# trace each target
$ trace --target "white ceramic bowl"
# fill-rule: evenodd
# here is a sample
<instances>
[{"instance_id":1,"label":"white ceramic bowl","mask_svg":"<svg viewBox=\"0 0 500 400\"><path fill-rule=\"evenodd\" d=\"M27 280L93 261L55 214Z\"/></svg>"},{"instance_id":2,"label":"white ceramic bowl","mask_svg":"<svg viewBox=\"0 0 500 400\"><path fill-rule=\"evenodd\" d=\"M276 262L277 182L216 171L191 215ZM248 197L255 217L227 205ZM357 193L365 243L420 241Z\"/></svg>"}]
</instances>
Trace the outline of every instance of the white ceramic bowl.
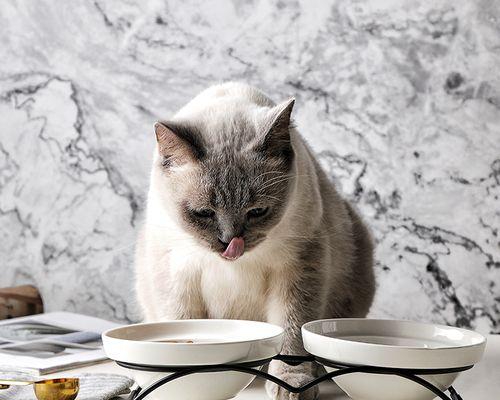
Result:
<instances>
[{"instance_id":1,"label":"white ceramic bowl","mask_svg":"<svg viewBox=\"0 0 500 400\"><path fill-rule=\"evenodd\" d=\"M210 365L224 363L237 363L264 360L279 354L283 341L283 328L262 322L235 320L179 320L172 321L131 325L109 330L102 335L105 352L110 359L129 363L153 366L173 366ZM223 400L232 398L252 382L254 376L236 372L217 372L190 375L170 382L151 393L147 398L153 400L175 399L206 400ZM144 388L169 373L148 372L131 369L135 381ZM173 340L178 341L190 340L195 343L179 343L165 342Z\"/></svg>"},{"instance_id":2,"label":"white ceramic bowl","mask_svg":"<svg viewBox=\"0 0 500 400\"><path fill-rule=\"evenodd\" d=\"M483 353L486 341L483 336L475 332L459 328L406 321L363 319L332 319L315 321L305 324L302 328L302 335L305 349L312 354L330 361L347 364L357 364L383 367L421 369L443 369L469 366L479 361ZM364 373L355 373L334 378L335 382L354 400L432 400L436 395L423 387L407 379L393 375L380 375ZM453 383L459 373L449 373L438 375L423 375L419 376L444 391ZM326 367L327 371L332 371L336 368Z\"/></svg>"}]
</instances>

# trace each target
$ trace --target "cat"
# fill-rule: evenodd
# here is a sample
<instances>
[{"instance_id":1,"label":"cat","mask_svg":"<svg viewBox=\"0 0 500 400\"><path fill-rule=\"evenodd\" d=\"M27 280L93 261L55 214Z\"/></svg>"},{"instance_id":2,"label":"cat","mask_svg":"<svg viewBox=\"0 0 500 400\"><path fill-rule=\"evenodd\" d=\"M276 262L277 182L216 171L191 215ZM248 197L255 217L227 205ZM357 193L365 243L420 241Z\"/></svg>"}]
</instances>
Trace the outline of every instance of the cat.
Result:
<instances>
[{"instance_id":1,"label":"cat","mask_svg":"<svg viewBox=\"0 0 500 400\"><path fill-rule=\"evenodd\" d=\"M364 317L370 308L374 294L373 247L369 232L353 207L339 196L310 149L290 121L295 100L291 99L277 105L256 88L240 83L226 83L206 89L187 104L171 120L155 123L156 143L144 226L139 236L136 259L137 296L147 321L194 318L222 318L260 320L282 326L285 330L284 354L304 354L300 329L305 322L324 318L347 317ZM314 365L290 366L274 360L269 367L271 373L296 386L304 384L314 376ZM299 395L291 393L269 383L266 390L272 399L315 399L318 394L317 387Z\"/></svg>"}]
</instances>

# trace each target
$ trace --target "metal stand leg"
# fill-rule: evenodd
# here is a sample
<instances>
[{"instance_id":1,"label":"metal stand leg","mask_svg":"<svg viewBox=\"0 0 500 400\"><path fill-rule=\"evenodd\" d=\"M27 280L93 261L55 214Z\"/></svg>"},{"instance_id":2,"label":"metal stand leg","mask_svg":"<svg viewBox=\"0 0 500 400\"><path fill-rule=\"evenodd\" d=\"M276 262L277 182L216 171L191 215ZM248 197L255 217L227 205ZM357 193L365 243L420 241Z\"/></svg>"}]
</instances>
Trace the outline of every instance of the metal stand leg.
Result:
<instances>
[{"instance_id":1,"label":"metal stand leg","mask_svg":"<svg viewBox=\"0 0 500 400\"><path fill-rule=\"evenodd\" d=\"M366 373L384 375L395 375L412 381L426 388L442 400L463 400L453 387L449 388L450 397L437 387L418 375L442 374L461 371L472 367L432 370L418 370L363 366L351 366L335 364L328 361L310 356L286 356L280 355L275 358L291 365L298 365L304 362L312 362L316 361L324 365L329 365L337 369L336 370L323 375L299 387L293 386L282 380L259 369L253 369L257 366L261 366L271 360L264 360L260 362L242 364L181 367L168 367L144 366L118 362L118 364L125 367L139 370L161 372L171 372L171 374L160 379L144 389L137 388L129 395L129 400L142 400L152 392L162 386L176 379L193 374L230 371L253 375L268 380L293 393L301 393L315 386L324 381L344 375L355 373Z\"/></svg>"},{"instance_id":2,"label":"metal stand leg","mask_svg":"<svg viewBox=\"0 0 500 400\"><path fill-rule=\"evenodd\" d=\"M450 392L451 398L453 400L463 400L462 398L451 385L448 390Z\"/></svg>"},{"instance_id":3,"label":"metal stand leg","mask_svg":"<svg viewBox=\"0 0 500 400\"><path fill-rule=\"evenodd\" d=\"M131 391L127 399L129 400L133 400L138 396L140 391L142 390L140 386L138 386L133 390Z\"/></svg>"}]
</instances>

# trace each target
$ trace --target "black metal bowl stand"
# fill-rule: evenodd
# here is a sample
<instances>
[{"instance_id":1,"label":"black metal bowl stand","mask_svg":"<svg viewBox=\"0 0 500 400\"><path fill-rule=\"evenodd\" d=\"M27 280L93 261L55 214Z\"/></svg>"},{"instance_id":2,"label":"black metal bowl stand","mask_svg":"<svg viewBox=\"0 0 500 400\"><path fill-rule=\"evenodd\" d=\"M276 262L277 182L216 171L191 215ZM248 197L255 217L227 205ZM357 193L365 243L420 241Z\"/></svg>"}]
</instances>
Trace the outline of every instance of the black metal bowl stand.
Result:
<instances>
[{"instance_id":1,"label":"black metal bowl stand","mask_svg":"<svg viewBox=\"0 0 500 400\"><path fill-rule=\"evenodd\" d=\"M295 393L303 392L324 381L347 374L356 373L365 373L389 375L396 375L414 382L426 388L442 400L464 400L451 385L448 389L449 395L419 376L424 375L430 375L454 373L470 369L473 365L459 368L437 369L413 369L393 368L359 365L351 365L333 362L313 356L278 355L270 359L244 363L190 366L156 366L136 364L116 361L117 364L125 368L151 372L163 372L171 373L153 383L148 387L143 389L139 387L131 392L128 400L142 400L156 389L176 379L192 374L201 373L231 371L244 373L260 377L275 383L288 391ZM270 374L255 368L263 366L274 359L282 361L290 365L298 365L305 362L316 362L322 365L331 367L337 370L325 374L299 387L292 386L280 379Z\"/></svg>"}]
</instances>

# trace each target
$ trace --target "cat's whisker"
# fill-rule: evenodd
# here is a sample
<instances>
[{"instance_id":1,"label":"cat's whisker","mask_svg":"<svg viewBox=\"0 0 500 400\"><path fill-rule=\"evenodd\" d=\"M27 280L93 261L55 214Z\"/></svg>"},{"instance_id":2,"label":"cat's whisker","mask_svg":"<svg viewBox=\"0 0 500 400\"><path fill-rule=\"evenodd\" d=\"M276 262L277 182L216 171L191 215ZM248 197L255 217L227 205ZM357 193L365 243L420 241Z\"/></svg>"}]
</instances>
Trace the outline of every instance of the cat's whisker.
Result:
<instances>
[{"instance_id":1,"label":"cat's whisker","mask_svg":"<svg viewBox=\"0 0 500 400\"><path fill-rule=\"evenodd\" d=\"M282 176L274 177L266 181L263 185L264 189L268 185L278 181L278 182L293 179L291 178L297 177L294 175L290 176L284 175ZM259 188L262 189L262 188L263 187Z\"/></svg>"},{"instance_id":2,"label":"cat's whisker","mask_svg":"<svg viewBox=\"0 0 500 400\"><path fill-rule=\"evenodd\" d=\"M280 199L274 196L268 195L260 195L260 197L269 198L277 201L281 201L284 199Z\"/></svg>"},{"instance_id":3,"label":"cat's whisker","mask_svg":"<svg viewBox=\"0 0 500 400\"><path fill-rule=\"evenodd\" d=\"M259 193L260 192L264 190L279 184L287 181L292 178L283 178L283 179L272 182L266 185L265 185L259 189Z\"/></svg>"},{"instance_id":4,"label":"cat's whisker","mask_svg":"<svg viewBox=\"0 0 500 400\"><path fill-rule=\"evenodd\" d=\"M281 174L281 175L269 178L266 182L268 182L285 177L292 177L297 175L295 174Z\"/></svg>"},{"instance_id":5,"label":"cat's whisker","mask_svg":"<svg viewBox=\"0 0 500 400\"><path fill-rule=\"evenodd\" d=\"M278 184L287 180L294 178L304 177L308 177L311 175L309 174L286 174L275 177L273 177L267 180L257 191L257 193L260 193L276 184Z\"/></svg>"},{"instance_id":6,"label":"cat's whisker","mask_svg":"<svg viewBox=\"0 0 500 400\"><path fill-rule=\"evenodd\" d=\"M253 179L251 183L253 184L258 179L266 175L271 174L282 174L283 171L278 171L272 170L274 171L268 171L261 174L257 176Z\"/></svg>"}]
</instances>

